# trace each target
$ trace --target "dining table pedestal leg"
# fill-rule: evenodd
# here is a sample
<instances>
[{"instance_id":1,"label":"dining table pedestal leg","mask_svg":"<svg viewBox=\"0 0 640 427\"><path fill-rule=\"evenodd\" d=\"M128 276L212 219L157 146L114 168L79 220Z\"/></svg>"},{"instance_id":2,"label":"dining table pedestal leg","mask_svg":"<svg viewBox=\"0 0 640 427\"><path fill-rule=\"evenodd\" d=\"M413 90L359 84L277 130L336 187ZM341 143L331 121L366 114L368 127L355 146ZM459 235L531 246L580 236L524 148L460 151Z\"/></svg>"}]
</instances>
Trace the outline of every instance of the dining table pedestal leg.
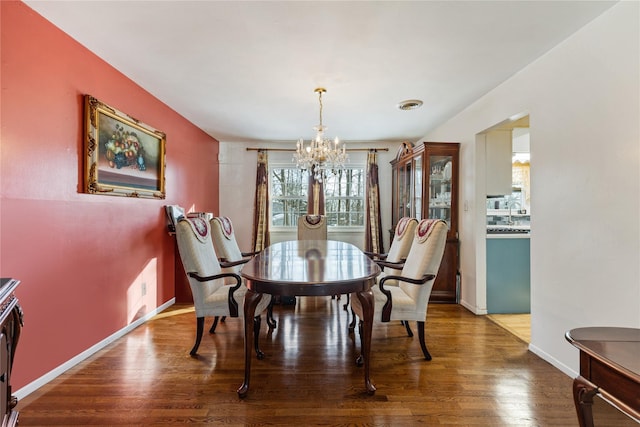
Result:
<instances>
[{"instance_id":1,"label":"dining table pedestal leg","mask_svg":"<svg viewBox=\"0 0 640 427\"><path fill-rule=\"evenodd\" d=\"M245 295L244 304L244 323L245 367L244 382L237 391L238 395L242 398L246 397L249 388L252 352L252 342L254 335L254 319L256 307L261 299L263 294L248 289Z\"/></svg>"},{"instance_id":2,"label":"dining table pedestal leg","mask_svg":"<svg viewBox=\"0 0 640 427\"><path fill-rule=\"evenodd\" d=\"M371 395L375 394L376 388L370 380L370 355L374 307L374 298L373 293L370 289L366 291L357 292L357 296L361 304L363 313L362 326L362 347L361 351L363 360L365 386L368 394Z\"/></svg>"}]
</instances>

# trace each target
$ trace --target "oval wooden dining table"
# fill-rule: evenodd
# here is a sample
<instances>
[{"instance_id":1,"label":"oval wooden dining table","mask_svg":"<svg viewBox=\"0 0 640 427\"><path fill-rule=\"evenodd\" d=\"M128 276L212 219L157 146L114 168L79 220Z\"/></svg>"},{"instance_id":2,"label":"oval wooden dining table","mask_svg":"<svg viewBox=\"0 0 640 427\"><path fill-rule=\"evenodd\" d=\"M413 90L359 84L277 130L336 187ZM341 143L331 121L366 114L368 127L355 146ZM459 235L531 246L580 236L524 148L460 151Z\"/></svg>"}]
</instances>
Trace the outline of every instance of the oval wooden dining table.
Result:
<instances>
[{"instance_id":1,"label":"oval wooden dining table","mask_svg":"<svg viewBox=\"0 0 640 427\"><path fill-rule=\"evenodd\" d=\"M244 382L237 391L239 397L245 397L249 390L252 353L252 338L254 334L254 317L256 307L265 294L280 296L326 296L355 293L363 308L361 348L366 392L371 395L375 393L376 389L370 378L370 352L374 305L374 297L371 289L381 271L377 264L355 246L346 242L327 240L297 240L276 243L266 248L247 263L240 272L248 288L244 300L245 366Z\"/></svg>"}]
</instances>

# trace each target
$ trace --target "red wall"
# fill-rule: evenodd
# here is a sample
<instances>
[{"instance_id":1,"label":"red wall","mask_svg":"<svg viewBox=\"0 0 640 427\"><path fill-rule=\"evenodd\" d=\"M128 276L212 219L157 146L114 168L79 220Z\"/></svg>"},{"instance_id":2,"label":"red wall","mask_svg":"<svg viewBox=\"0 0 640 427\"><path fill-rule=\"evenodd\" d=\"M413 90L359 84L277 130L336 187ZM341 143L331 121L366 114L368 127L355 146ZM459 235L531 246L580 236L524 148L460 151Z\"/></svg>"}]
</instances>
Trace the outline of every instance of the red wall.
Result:
<instances>
[{"instance_id":1,"label":"red wall","mask_svg":"<svg viewBox=\"0 0 640 427\"><path fill-rule=\"evenodd\" d=\"M14 391L31 383L174 297L174 242L165 229L164 204L177 204L199 211L218 212L218 142L65 34L21 2L1 1L1 36L0 231L0 276L21 279L17 295L24 312L24 328L18 345L12 380ZM166 200L155 200L83 194L83 97L88 94L166 133ZM148 290L142 295L143 282Z\"/></svg>"}]
</instances>

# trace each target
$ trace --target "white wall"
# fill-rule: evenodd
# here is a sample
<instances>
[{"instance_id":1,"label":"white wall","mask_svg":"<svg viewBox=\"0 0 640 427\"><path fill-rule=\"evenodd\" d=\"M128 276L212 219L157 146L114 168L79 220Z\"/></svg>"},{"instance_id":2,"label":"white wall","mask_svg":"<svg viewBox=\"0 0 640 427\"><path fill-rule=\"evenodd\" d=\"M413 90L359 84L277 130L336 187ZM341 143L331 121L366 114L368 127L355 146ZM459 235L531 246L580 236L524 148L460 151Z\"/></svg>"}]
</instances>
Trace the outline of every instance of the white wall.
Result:
<instances>
[{"instance_id":1,"label":"white wall","mask_svg":"<svg viewBox=\"0 0 640 427\"><path fill-rule=\"evenodd\" d=\"M459 114L425 136L422 140L462 142L460 231L461 235L462 303L473 311L481 311L485 289L476 289L476 277L484 273L483 257L476 257L484 243L484 233L480 225L484 220L485 197L476 183L484 180L484 167L475 145L475 135L515 114L529 113L532 173L531 181L532 207L531 263L532 301L532 340L530 349L567 373L576 374L579 364L577 350L565 341L564 334L569 329L590 325L640 327L640 29L640 3L631 1L619 3Z\"/></svg>"},{"instance_id":2,"label":"white wall","mask_svg":"<svg viewBox=\"0 0 640 427\"><path fill-rule=\"evenodd\" d=\"M256 173L257 151L247 151L247 147L256 148L281 148L290 149L295 147L295 140L288 143L276 143L268 144L220 142L219 154L220 172L220 210L219 215L229 217L233 221L236 237L241 250L249 251L252 239L253 209L254 205ZM386 143L351 143L347 142L348 149L365 148L389 149L378 153L378 169L381 191L382 222L385 251L389 248L389 230L391 226L391 168L390 161L394 159L401 144L392 142ZM353 243L362 249L364 242L364 231L356 232L339 233L329 232L329 238ZM269 151L269 164L290 164L293 156L292 152ZM366 161L366 152L362 151L349 151L350 163L364 165ZM272 243L290 238L296 239L297 229L288 236L284 234L272 234Z\"/></svg>"}]
</instances>

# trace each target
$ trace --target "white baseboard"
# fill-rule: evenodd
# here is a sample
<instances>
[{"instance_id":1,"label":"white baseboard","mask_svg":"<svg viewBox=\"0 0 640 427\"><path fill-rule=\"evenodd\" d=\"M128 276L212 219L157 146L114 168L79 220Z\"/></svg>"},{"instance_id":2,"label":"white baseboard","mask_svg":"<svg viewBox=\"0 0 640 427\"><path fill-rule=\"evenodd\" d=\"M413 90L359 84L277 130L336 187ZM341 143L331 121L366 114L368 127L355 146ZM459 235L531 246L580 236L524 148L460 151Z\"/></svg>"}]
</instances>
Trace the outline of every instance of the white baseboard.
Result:
<instances>
[{"instance_id":1,"label":"white baseboard","mask_svg":"<svg viewBox=\"0 0 640 427\"><path fill-rule=\"evenodd\" d=\"M579 375L577 372L542 350L538 347L530 343L528 349L542 359L546 361L570 377L574 378Z\"/></svg>"},{"instance_id":2,"label":"white baseboard","mask_svg":"<svg viewBox=\"0 0 640 427\"><path fill-rule=\"evenodd\" d=\"M28 395L86 359L98 351L125 335L175 303L175 297L168 301L153 311L140 318L91 347L34 381L18 390L13 394L19 401Z\"/></svg>"},{"instance_id":3,"label":"white baseboard","mask_svg":"<svg viewBox=\"0 0 640 427\"><path fill-rule=\"evenodd\" d=\"M545 352L538 347L529 343L528 350L535 354L539 357L552 365L570 377L575 378L578 374L578 373L549 354ZM461 305L473 313L477 315L488 315L487 310L481 310L476 307L469 304L462 300L461 299L460 304Z\"/></svg>"},{"instance_id":4,"label":"white baseboard","mask_svg":"<svg viewBox=\"0 0 640 427\"><path fill-rule=\"evenodd\" d=\"M479 315L486 315L488 310L484 309L478 309L477 307L470 304L464 300L460 300L459 304L461 305L474 314Z\"/></svg>"}]
</instances>

